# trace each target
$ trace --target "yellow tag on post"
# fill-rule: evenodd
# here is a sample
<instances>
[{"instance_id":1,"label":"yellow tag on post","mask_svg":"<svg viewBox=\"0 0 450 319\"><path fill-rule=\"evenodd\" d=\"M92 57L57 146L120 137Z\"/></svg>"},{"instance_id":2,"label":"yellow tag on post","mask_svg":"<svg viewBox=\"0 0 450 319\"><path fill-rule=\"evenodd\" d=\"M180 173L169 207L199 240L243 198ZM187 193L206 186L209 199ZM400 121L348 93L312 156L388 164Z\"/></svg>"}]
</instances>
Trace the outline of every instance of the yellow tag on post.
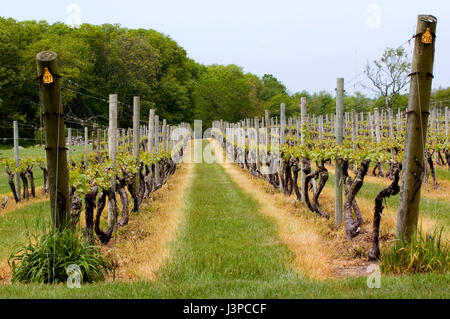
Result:
<instances>
[{"instance_id":1,"label":"yellow tag on post","mask_svg":"<svg viewBox=\"0 0 450 319\"><path fill-rule=\"evenodd\" d=\"M430 28L427 28L425 33L422 36L422 43L427 44L432 44L433 42L433 37L430 31Z\"/></svg>"},{"instance_id":2,"label":"yellow tag on post","mask_svg":"<svg viewBox=\"0 0 450 319\"><path fill-rule=\"evenodd\" d=\"M45 67L44 70L43 80L44 84L48 84L53 83L53 77L51 73L49 71L47 67Z\"/></svg>"}]
</instances>

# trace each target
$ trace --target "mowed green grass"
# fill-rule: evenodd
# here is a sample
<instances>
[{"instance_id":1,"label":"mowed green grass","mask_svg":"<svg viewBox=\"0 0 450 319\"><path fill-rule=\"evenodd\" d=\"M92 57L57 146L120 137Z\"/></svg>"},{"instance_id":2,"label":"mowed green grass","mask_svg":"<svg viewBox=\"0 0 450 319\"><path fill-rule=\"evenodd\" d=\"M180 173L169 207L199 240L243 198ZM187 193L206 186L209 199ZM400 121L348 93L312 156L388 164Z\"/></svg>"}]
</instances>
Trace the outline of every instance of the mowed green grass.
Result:
<instances>
[{"instance_id":1,"label":"mowed green grass","mask_svg":"<svg viewBox=\"0 0 450 319\"><path fill-rule=\"evenodd\" d=\"M39 157L45 158L45 152L44 147L30 147L28 148L24 148L19 150L19 155L21 159L24 159L32 157ZM8 175L2 167L0 170L0 194L8 193L11 191L8 182ZM43 174L41 169L37 165L33 169L34 178L36 187L42 186L43 182ZM76 159L81 157L84 152L84 146L73 146L72 151L72 158ZM14 159L14 153L12 148L8 149L0 149L0 158L7 158Z\"/></svg>"},{"instance_id":2,"label":"mowed green grass","mask_svg":"<svg viewBox=\"0 0 450 319\"><path fill-rule=\"evenodd\" d=\"M50 223L50 203L47 201L44 202L33 204L17 210L11 213L0 216L0 261L5 260L9 255L17 243L24 242L26 241L28 233L35 234L40 230L46 228Z\"/></svg>"},{"instance_id":3,"label":"mowed green grass","mask_svg":"<svg viewBox=\"0 0 450 319\"><path fill-rule=\"evenodd\" d=\"M259 214L259 204L236 185L218 164L196 164L193 183L184 198L185 210L178 232L177 239L172 245L171 258L159 274L158 279L154 282L143 281L132 283L115 282L84 285L79 289L70 289L63 285L52 286L46 285L0 285L0 298L450 298L449 288L450 278L448 274L432 274L394 277L390 276L382 276L380 289L368 289L365 277L341 280L314 281L303 277L290 270L288 264L292 257L291 252L279 241L274 221ZM0 239L0 246L4 239Z\"/></svg>"}]
</instances>

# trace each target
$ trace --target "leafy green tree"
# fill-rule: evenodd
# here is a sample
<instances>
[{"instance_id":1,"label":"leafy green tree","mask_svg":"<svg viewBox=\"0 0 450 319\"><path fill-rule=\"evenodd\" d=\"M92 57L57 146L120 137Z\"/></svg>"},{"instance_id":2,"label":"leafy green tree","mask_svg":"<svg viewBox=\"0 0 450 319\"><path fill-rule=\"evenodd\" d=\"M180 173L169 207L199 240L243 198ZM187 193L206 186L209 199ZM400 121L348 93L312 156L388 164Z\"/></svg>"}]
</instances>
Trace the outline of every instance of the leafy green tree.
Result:
<instances>
[{"instance_id":1,"label":"leafy green tree","mask_svg":"<svg viewBox=\"0 0 450 319\"><path fill-rule=\"evenodd\" d=\"M263 85L259 92L259 98L263 101L268 101L274 97L280 94L286 93L286 87L273 76L274 75L268 74L266 74L261 78Z\"/></svg>"},{"instance_id":2,"label":"leafy green tree","mask_svg":"<svg viewBox=\"0 0 450 319\"><path fill-rule=\"evenodd\" d=\"M399 97L409 83L409 79L408 75L411 69L410 57L403 47L395 49L387 48L380 59L367 64L365 72L372 85L369 88L380 97L384 97L386 108L391 108L396 99Z\"/></svg>"},{"instance_id":3,"label":"leafy green tree","mask_svg":"<svg viewBox=\"0 0 450 319\"><path fill-rule=\"evenodd\" d=\"M235 65L222 66L220 65L212 65L207 67L200 77L193 94L195 105L195 117L204 121L204 127L209 127L213 120L220 119L231 122L235 122L241 120L242 118L255 115L256 110L252 104L250 98L250 87L244 74L241 68Z\"/></svg>"}]
</instances>

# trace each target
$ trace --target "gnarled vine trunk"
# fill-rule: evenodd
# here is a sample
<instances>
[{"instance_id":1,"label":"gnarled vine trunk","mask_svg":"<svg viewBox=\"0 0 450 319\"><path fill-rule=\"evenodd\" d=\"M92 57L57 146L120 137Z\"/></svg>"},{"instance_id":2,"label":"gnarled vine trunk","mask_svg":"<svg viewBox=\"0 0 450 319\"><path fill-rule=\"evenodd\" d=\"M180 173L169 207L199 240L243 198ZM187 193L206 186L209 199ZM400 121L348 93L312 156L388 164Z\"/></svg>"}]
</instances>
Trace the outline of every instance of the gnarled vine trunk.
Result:
<instances>
[{"instance_id":1,"label":"gnarled vine trunk","mask_svg":"<svg viewBox=\"0 0 450 319\"><path fill-rule=\"evenodd\" d=\"M82 199L78 196L76 195L76 191L75 187L71 186L70 189L69 195L71 204L70 209L69 226L71 229L75 229L77 224L78 224L80 216L82 209Z\"/></svg>"},{"instance_id":2,"label":"gnarled vine trunk","mask_svg":"<svg viewBox=\"0 0 450 319\"><path fill-rule=\"evenodd\" d=\"M94 226L95 232L99 238L102 244L107 244L110 240L117 223L118 211L117 200L116 202L115 192L110 188L102 191L98 200L97 206L97 210L95 218L95 224ZM105 232L100 228L100 222L101 216L106 204L106 197L111 205L112 212L111 219L111 223Z\"/></svg>"},{"instance_id":3,"label":"gnarled vine trunk","mask_svg":"<svg viewBox=\"0 0 450 319\"><path fill-rule=\"evenodd\" d=\"M342 160L342 166L344 179L345 191L345 199L344 206L345 220L346 234L347 240L351 240L354 237L358 235L360 231L360 227L362 223L362 216L358 206L355 199L357 194L361 188L364 182L364 178L367 173L370 162L370 160L364 159L360 164L360 166L354 179L351 179L348 173L348 160ZM353 217L353 211L356 216L356 221Z\"/></svg>"},{"instance_id":4,"label":"gnarled vine trunk","mask_svg":"<svg viewBox=\"0 0 450 319\"><path fill-rule=\"evenodd\" d=\"M401 168L398 163L394 163L392 170L394 178L391 184L387 187L382 190L377 196L375 200L375 207L373 223L372 244L368 254L369 260L375 260L380 258L379 239L379 231L382 214L384 208L383 205L383 200L388 197L397 195L400 192L399 179Z\"/></svg>"},{"instance_id":5,"label":"gnarled vine trunk","mask_svg":"<svg viewBox=\"0 0 450 319\"><path fill-rule=\"evenodd\" d=\"M31 195L34 199L36 195L35 190L34 175L32 169L32 167L28 167L26 170L26 173L30 183L30 184Z\"/></svg>"},{"instance_id":6,"label":"gnarled vine trunk","mask_svg":"<svg viewBox=\"0 0 450 319\"><path fill-rule=\"evenodd\" d=\"M28 181L25 170L24 172L23 170L21 173L20 171L20 175L23 185L23 198L29 200L29 194Z\"/></svg>"},{"instance_id":7,"label":"gnarled vine trunk","mask_svg":"<svg viewBox=\"0 0 450 319\"><path fill-rule=\"evenodd\" d=\"M305 174L305 178L303 188L303 193L305 202L309 210L316 213L320 216L329 219L329 214L324 211L320 209L318 199L328 179L328 171L324 168L323 161L316 171L312 171L311 168L310 160L306 158L302 158L303 173ZM313 193L313 201L312 203L309 197L309 192L310 184L312 180L319 176L320 177L318 186ZM297 198L301 200L298 193Z\"/></svg>"},{"instance_id":8,"label":"gnarled vine trunk","mask_svg":"<svg viewBox=\"0 0 450 319\"><path fill-rule=\"evenodd\" d=\"M17 203L21 200L19 200L17 192L14 181L14 175L10 170L6 170L6 172L8 175L8 183L10 187L11 191L12 192L16 203Z\"/></svg>"},{"instance_id":9,"label":"gnarled vine trunk","mask_svg":"<svg viewBox=\"0 0 450 319\"><path fill-rule=\"evenodd\" d=\"M93 244L94 242L94 210L96 207L96 200L98 192L98 188L96 185L89 193L85 195L85 227L83 231L86 240L89 244Z\"/></svg>"}]
</instances>

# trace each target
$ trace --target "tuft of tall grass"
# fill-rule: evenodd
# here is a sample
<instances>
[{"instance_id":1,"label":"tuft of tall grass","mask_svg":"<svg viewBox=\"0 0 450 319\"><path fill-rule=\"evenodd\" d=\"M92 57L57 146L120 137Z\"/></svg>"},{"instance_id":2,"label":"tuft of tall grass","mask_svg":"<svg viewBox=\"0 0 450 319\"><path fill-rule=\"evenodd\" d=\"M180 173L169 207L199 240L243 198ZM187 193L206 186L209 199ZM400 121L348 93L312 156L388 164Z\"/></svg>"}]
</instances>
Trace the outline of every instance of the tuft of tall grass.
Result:
<instances>
[{"instance_id":1,"label":"tuft of tall grass","mask_svg":"<svg viewBox=\"0 0 450 319\"><path fill-rule=\"evenodd\" d=\"M19 244L15 248L8 259L8 263L12 270L11 282L30 283L58 283L65 282L69 276L67 270L69 265L77 265L81 272L82 277L80 282L95 282L104 280L106 275L110 273L114 274L114 268L112 264L97 248L86 243L81 236L79 231L75 231L70 229L61 230L47 230L40 234L28 234L27 242Z\"/></svg>"},{"instance_id":2,"label":"tuft of tall grass","mask_svg":"<svg viewBox=\"0 0 450 319\"><path fill-rule=\"evenodd\" d=\"M410 242L397 239L395 246L391 248L388 252L382 255L382 259L381 268L384 273L403 274L435 272L442 273L450 271L449 247L445 240L442 240L443 228L434 230L432 234L424 234L420 227L416 234L410 238Z\"/></svg>"}]
</instances>

